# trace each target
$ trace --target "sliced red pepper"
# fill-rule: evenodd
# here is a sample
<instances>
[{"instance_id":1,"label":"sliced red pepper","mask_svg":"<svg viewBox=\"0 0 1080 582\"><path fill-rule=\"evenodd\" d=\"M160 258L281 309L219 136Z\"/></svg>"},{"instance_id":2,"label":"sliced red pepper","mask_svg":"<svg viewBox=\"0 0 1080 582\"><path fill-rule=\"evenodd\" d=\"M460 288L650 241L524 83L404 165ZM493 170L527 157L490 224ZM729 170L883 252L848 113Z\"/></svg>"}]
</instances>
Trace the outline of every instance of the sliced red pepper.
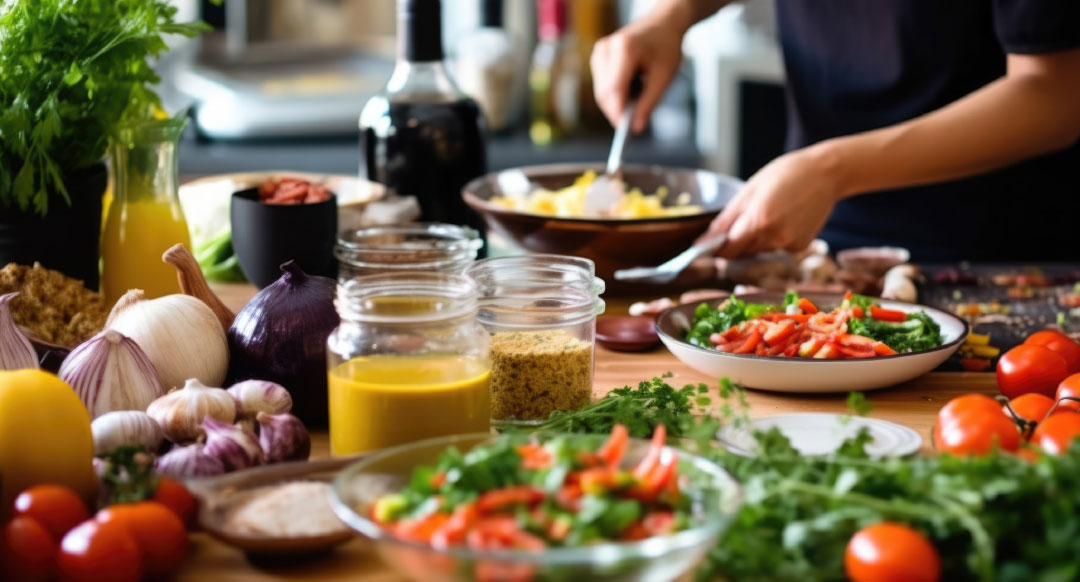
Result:
<instances>
[{"instance_id":1,"label":"sliced red pepper","mask_svg":"<svg viewBox=\"0 0 1080 582\"><path fill-rule=\"evenodd\" d=\"M871 349L855 348L843 345L836 344L837 349L843 357L852 358L864 358L875 357L877 354Z\"/></svg>"},{"instance_id":2,"label":"sliced red pepper","mask_svg":"<svg viewBox=\"0 0 1080 582\"><path fill-rule=\"evenodd\" d=\"M870 305L870 313L872 318L880 321L893 322L902 322L906 320L907 314L902 311L882 308L875 305Z\"/></svg>"},{"instance_id":3,"label":"sliced red pepper","mask_svg":"<svg viewBox=\"0 0 1080 582\"><path fill-rule=\"evenodd\" d=\"M873 349L876 354L880 356L894 355L898 353L893 349L883 342L875 342L873 345Z\"/></svg>"},{"instance_id":4,"label":"sliced red pepper","mask_svg":"<svg viewBox=\"0 0 1080 582\"><path fill-rule=\"evenodd\" d=\"M748 354L753 352L762 339L762 334L755 328L739 346L732 350L732 353L739 354Z\"/></svg>"},{"instance_id":5,"label":"sliced red pepper","mask_svg":"<svg viewBox=\"0 0 1080 582\"><path fill-rule=\"evenodd\" d=\"M852 306L851 311L853 316L860 319L865 317L865 313L862 307L858 306Z\"/></svg>"},{"instance_id":6,"label":"sliced red pepper","mask_svg":"<svg viewBox=\"0 0 1080 582\"><path fill-rule=\"evenodd\" d=\"M478 518L478 512L474 503L458 505L450 516L448 520L433 532L431 538L431 545L437 549L443 549L451 546L464 544L467 531L474 526Z\"/></svg>"},{"instance_id":7,"label":"sliced red pepper","mask_svg":"<svg viewBox=\"0 0 1080 582\"><path fill-rule=\"evenodd\" d=\"M733 326L720 334L723 339L729 342L734 340L738 338L741 334L741 330L739 326Z\"/></svg>"},{"instance_id":8,"label":"sliced red pepper","mask_svg":"<svg viewBox=\"0 0 1080 582\"><path fill-rule=\"evenodd\" d=\"M530 505L538 503L544 499L544 494L541 490L528 486L523 485L488 491L479 496L476 503L477 509L482 513L491 513L517 505Z\"/></svg>"},{"instance_id":9,"label":"sliced red pepper","mask_svg":"<svg viewBox=\"0 0 1080 582\"><path fill-rule=\"evenodd\" d=\"M793 341L790 345L786 347L783 353L785 357L793 357L797 356L801 344L797 341Z\"/></svg>"},{"instance_id":10,"label":"sliced red pepper","mask_svg":"<svg viewBox=\"0 0 1080 582\"><path fill-rule=\"evenodd\" d=\"M518 453L522 458L522 465L525 469L534 470L541 470L550 467L553 461L553 457L550 451L544 446L537 444L526 444L516 447Z\"/></svg>"},{"instance_id":11,"label":"sliced red pepper","mask_svg":"<svg viewBox=\"0 0 1080 582\"><path fill-rule=\"evenodd\" d=\"M792 320L788 319L783 321L777 322L770 325L763 337L764 342L770 346L774 346L783 342L793 335L796 330L796 323Z\"/></svg>"},{"instance_id":12,"label":"sliced red pepper","mask_svg":"<svg viewBox=\"0 0 1080 582\"><path fill-rule=\"evenodd\" d=\"M675 526L675 517L673 512L669 511L654 511L645 515L641 523L642 527L652 536L666 535L674 532Z\"/></svg>"},{"instance_id":13,"label":"sliced red pepper","mask_svg":"<svg viewBox=\"0 0 1080 582\"><path fill-rule=\"evenodd\" d=\"M563 486L556 495L555 500L558 506L568 511L576 512L581 510L581 500L584 494L580 485L576 483L571 483Z\"/></svg>"},{"instance_id":14,"label":"sliced red pepper","mask_svg":"<svg viewBox=\"0 0 1080 582\"><path fill-rule=\"evenodd\" d=\"M759 342L756 347L753 353L759 356L766 356L768 351L768 346L763 342Z\"/></svg>"},{"instance_id":15,"label":"sliced red pepper","mask_svg":"<svg viewBox=\"0 0 1080 582\"><path fill-rule=\"evenodd\" d=\"M818 312L818 308L808 299L804 297L799 299L797 306L804 314L813 314Z\"/></svg>"},{"instance_id":16,"label":"sliced red pepper","mask_svg":"<svg viewBox=\"0 0 1080 582\"><path fill-rule=\"evenodd\" d=\"M988 370L991 366L991 360L984 358L964 358L959 361L965 371L981 372Z\"/></svg>"},{"instance_id":17,"label":"sliced red pepper","mask_svg":"<svg viewBox=\"0 0 1080 582\"><path fill-rule=\"evenodd\" d=\"M873 351L873 345L876 341L871 338L855 334L848 334L836 334L833 341L840 345L861 350Z\"/></svg>"},{"instance_id":18,"label":"sliced red pepper","mask_svg":"<svg viewBox=\"0 0 1080 582\"><path fill-rule=\"evenodd\" d=\"M618 467L628 447L629 441L629 436L628 429L624 426L620 424L616 424L613 429L611 434L602 446L598 449L597 454L603 462L612 468Z\"/></svg>"},{"instance_id":19,"label":"sliced red pepper","mask_svg":"<svg viewBox=\"0 0 1080 582\"><path fill-rule=\"evenodd\" d=\"M397 537L407 540L427 543L431 541L433 533L446 523L450 518L449 514L441 512L435 512L425 517L418 519L408 519L399 521L392 526L392 530Z\"/></svg>"},{"instance_id":20,"label":"sliced red pepper","mask_svg":"<svg viewBox=\"0 0 1080 582\"><path fill-rule=\"evenodd\" d=\"M816 359L840 359L841 353L837 345L830 343L825 343L818 351L814 353L812 357Z\"/></svg>"}]
</instances>

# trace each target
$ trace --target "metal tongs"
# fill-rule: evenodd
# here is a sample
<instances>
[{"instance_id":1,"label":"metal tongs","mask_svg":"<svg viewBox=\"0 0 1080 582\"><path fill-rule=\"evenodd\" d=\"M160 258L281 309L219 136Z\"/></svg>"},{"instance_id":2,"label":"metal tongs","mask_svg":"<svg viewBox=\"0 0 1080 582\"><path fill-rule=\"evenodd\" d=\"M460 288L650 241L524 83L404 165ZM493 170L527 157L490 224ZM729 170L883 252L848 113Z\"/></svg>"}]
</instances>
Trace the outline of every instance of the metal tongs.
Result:
<instances>
[{"instance_id":1,"label":"metal tongs","mask_svg":"<svg viewBox=\"0 0 1080 582\"><path fill-rule=\"evenodd\" d=\"M621 281L634 281L660 284L672 281L695 260L719 249L726 241L726 234L719 235L697 243L670 260L656 267L641 267L618 270L614 272L615 279Z\"/></svg>"},{"instance_id":2,"label":"metal tongs","mask_svg":"<svg viewBox=\"0 0 1080 582\"><path fill-rule=\"evenodd\" d=\"M604 174L596 178L589 186L585 196L584 213L589 216L607 213L622 199L626 191L626 185L622 179L621 169L626 142L630 132L630 127L634 112L643 88L643 83L640 73L636 73L631 80L627 102L616 127Z\"/></svg>"}]
</instances>

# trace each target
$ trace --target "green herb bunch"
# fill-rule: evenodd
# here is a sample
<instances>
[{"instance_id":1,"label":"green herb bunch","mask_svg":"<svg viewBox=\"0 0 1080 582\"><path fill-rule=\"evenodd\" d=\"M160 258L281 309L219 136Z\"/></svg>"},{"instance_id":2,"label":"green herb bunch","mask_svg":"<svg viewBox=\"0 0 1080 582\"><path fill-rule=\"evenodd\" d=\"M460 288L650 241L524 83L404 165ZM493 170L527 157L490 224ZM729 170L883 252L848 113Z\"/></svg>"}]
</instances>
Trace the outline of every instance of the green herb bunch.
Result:
<instances>
[{"instance_id":1,"label":"green herb bunch","mask_svg":"<svg viewBox=\"0 0 1080 582\"><path fill-rule=\"evenodd\" d=\"M0 99L5 107L0 116L0 207L46 214L52 202L50 192L56 192L65 204L72 203L64 183L65 175L98 163L125 123L150 118L160 100L150 86L160 80L150 61L168 49L163 36L175 33L190 37L207 28L204 23L176 23L177 8L163 0L5 0L0 3Z\"/></svg>"}]
</instances>

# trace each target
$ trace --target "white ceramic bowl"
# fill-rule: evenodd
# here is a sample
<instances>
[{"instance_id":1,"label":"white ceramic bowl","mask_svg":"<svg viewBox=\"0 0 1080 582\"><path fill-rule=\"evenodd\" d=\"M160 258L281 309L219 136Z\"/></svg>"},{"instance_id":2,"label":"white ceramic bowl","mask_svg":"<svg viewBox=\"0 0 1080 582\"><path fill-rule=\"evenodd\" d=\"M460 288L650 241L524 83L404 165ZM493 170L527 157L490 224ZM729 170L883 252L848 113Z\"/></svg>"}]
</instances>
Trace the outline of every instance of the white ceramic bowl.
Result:
<instances>
[{"instance_id":1,"label":"white ceramic bowl","mask_svg":"<svg viewBox=\"0 0 1080 582\"><path fill-rule=\"evenodd\" d=\"M782 392L825 393L873 390L903 383L931 371L950 357L959 347L969 332L968 323L952 314L926 306L890 300L880 300L882 307L909 312L924 310L941 328L943 344L935 349L875 358L827 360L731 354L695 346L683 340L697 304L687 304L674 307L663 312L657 320L657 330L661 340L678 359L697 371L719 378L725 376L744 387ZM805 294L823 310L830 310L840 303L842 296L834 294ZM745 301L757 303L782 303L782 293L754 293L739 297ZM714 306L722 301L712 301Z\"/></svg>"}]
</instances>

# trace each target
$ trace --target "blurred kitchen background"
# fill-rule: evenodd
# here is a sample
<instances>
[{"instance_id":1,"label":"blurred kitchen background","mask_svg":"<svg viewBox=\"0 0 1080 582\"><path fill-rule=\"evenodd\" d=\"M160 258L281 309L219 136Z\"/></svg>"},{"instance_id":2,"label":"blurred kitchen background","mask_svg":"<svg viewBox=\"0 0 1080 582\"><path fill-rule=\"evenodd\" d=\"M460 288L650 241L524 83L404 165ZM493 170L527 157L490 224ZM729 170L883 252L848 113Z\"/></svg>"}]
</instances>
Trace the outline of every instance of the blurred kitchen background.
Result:
<instances>
[{"instance_id":1,"label":"blurred kitchen background","mask_svg":"<svg viewBox=\"0 0 1080 582\"><path fill-rule=\"evenodd\" d=\"M396 12L393 0L228 0L220 7L205 0L172 0L185 15L199 16L214 26L215 32L193 41L181 40L161 65L163 98L170 113L190 107L194 121L182 142L179 158L181 177L275 168L330 173L356 173L362 163L357 122L364 103L383 88L393 67ZM480 103L488 117L488 168L492 171L525 164L605 160L612 130L594 105L587 60L594 41L650 8L653 0L565 0L565 23L544 0L443 0L443 41L448 66L458 83ZM705 168L746 178L782 150L785 126L782 62L775 36L773 0L736 2L693 28L684 40L684 67L653 115L648 134L635 138L628 147L627 162ZM540 67L560 78L558 127L544 112L530 111L530 70Z\"/></svg>"}]
</instances>

